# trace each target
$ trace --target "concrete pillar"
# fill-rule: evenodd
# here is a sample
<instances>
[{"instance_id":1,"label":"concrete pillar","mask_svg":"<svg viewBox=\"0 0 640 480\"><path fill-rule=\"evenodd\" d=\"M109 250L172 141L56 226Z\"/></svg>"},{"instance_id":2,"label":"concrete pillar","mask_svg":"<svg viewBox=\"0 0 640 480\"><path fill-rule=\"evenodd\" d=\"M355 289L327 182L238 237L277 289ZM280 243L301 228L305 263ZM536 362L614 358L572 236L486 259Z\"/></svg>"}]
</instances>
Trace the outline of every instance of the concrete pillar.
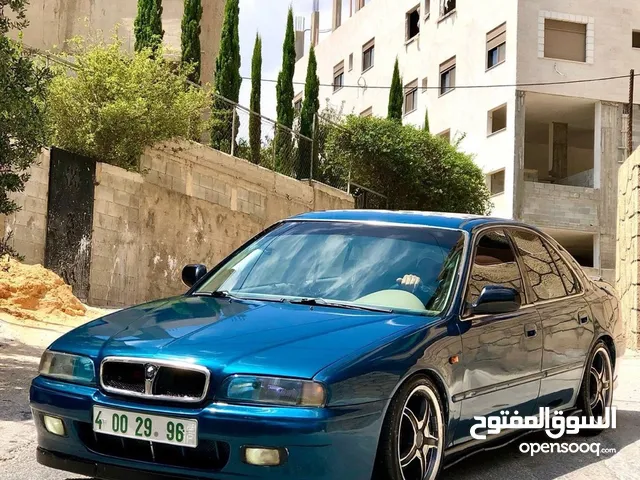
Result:
<instances>
[{"instance_id":1,"label":"concrete pillar","mask_svg":"<svg viewBox=\"0 0 640 480\"><path fill-rule=\"evenodd\" d=\"M316 11L312 13L311 18L311 45L315 47L319 41L319 37L320 13Z\"/></svg>"},{"instance_id":2,"label":"concrete pillar","mask_svg":"<svg viewBox=\"0 0 640 480\"><path fill-rule=\"evenodd\" d=\"M556 179L565 179L568 175L568 124L564 123L557 123L553 122L552 155L552 176Z\"/></svg>"},{"instance_id":3,"label":"concrete pillar","mask_svg":"<svg viewBox=\"0 0 640 480\"><path fill-rule=\"evenodd\" d=\"M225 4L224 0L202 0L203 13L201 23L200 44L201 42L201 80L202 84L212 82L215 66L215 60L219 52L224 9Z\"/></svg>"},{"instance_id":4,"label":"concrete pillar","mask_svg":"<svg viewBox=\"0 0 640 480\"><path fill-rule=\"evenodd\" d=\"M333 9L332 28L334 31L341 26L342 20L342 0L333 0Z\"/></svg>"},{"instance_id":5,"label":"concrete pillar","mask_svg":"<svg viewBox=\"0 0 640 480\"><path fill-rule=\"evenodd\" d=\"M526 109L525 100L525 92L521 91L516 91L515 112L515 126L514 130L515 134L513 180L513 189L512 200L513 204L512 211L512 215L513 219L522 220L524 197L524 162L525 140L525 113Z\"/></svg>"}]
</instances>

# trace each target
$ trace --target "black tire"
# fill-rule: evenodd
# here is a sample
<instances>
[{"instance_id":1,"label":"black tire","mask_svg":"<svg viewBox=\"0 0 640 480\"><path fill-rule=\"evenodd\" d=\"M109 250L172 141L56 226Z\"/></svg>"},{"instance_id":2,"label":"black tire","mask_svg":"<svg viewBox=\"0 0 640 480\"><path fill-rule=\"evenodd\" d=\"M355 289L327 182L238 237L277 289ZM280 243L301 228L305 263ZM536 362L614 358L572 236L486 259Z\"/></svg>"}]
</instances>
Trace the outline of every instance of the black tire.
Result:
<instances>
[{"instance_id":1,"label":"black tire","mask_svg":"<svg viewBox=\"0 0 640 480\"><path fill-rule=\"evenodd\" d=\"M588 359L581 386L576 403L576 407L582 410L582 415L587 417L600 419L604 414L605 407L611 407L613 398L613 366L609 349L603 341L599 341L594 347ZM590 429L586 430L581 430L581 434L587 436L593 436L597 435L603 431L602 429Z\"/></svg>"},{"instance_id":2,"label":"black tire","mask_svg":"<svg viewBox=\"0 0 640 480\"><path fill-rule=\"evenodd\" d=\"M428 377L421 375L412 378L402 385L390 403L382 428L376 460L374 476L375 480L435 480L441 471L444 457L444 412L441 399L435 385ZM430 408L425 411L426 404Z\"/></svg>"}]
</instances>

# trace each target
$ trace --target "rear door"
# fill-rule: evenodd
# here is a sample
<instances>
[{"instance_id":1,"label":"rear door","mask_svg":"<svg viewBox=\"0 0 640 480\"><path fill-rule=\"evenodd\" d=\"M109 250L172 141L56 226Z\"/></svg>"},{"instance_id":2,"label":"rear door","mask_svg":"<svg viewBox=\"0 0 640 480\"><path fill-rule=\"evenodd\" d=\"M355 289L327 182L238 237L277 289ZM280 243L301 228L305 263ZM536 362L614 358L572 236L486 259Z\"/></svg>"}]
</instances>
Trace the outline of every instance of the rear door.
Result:
<instances>
[{"instance_id":1,"label":"rear door","mask_svg":"<svg viewBox=\"0 0 640 480\"><path fill-rule=\"evenodd\" d=\"M499 285L515 289L521 294L522 306L517 312L495 315L470 315L467 311L463 314L460 325L463 348L462 358L465 366L462 393L454 396L454 401L462 401L461 423L457 429L458 435L456 444L470 439L470 427L476 423L474 416L498 415L501 410L518 411L520 415L531 415L535 410L540 384L540 376L542 357L542 327L537 310L528 302L522 276L512 244L502 228L493 228L478 234L473 255L473 261L467 283L465 300L468 307L475 301L484 287L488 285Z\"/></svg>"},{"instance_id":2,"label":"rear door","mask_svg":"<svg viewBox=\"0 0 640 480\"><path fill-rule=\"evenodd\" d=\"M538 406L562 409L573 406L579 389L586 359L593 337L594 332L589 305L584 297L582 286L577 277L551 244L535 231L517 228L509 230L525 269L525 278L529 285L532 299L542 321L543 338L542 379Z\"/></svg>"}]
</instances>

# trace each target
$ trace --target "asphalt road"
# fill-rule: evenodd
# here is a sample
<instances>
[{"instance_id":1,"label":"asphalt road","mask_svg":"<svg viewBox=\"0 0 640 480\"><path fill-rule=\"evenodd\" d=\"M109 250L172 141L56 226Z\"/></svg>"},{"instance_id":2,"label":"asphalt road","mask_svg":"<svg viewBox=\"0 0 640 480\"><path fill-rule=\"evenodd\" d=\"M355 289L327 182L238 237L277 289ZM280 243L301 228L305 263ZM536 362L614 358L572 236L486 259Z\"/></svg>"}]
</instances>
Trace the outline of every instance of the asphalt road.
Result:
<instances>
[{"instance_id":1,"label":"asphalt road","mask_svg":"<svg viewBox=\"0 0 640 480\"><path fill-rule=\"evenodd\" d=\"M613 480L640 479L640 355L630 353L622 360L620 384L613 401L617 407L617 429L607 431L595 438L573 437L562 438L558 442L598 442L603 449L615 448L617 453L598 456L592 453L562 454L558 453L538 454L532 457L520 452L519 445L523 442L550 442L545 434L533 434L502 448L477 454L446 470L442 479L454 480L494 479L498 480L583 479ZM35 460L35 429L28 405L28 389L30 381L36 372L42 348L27 345L3 336L0 321L0 478L4 480L81 480L76 476L39 466Z\"/></svg>"}]
</instances>

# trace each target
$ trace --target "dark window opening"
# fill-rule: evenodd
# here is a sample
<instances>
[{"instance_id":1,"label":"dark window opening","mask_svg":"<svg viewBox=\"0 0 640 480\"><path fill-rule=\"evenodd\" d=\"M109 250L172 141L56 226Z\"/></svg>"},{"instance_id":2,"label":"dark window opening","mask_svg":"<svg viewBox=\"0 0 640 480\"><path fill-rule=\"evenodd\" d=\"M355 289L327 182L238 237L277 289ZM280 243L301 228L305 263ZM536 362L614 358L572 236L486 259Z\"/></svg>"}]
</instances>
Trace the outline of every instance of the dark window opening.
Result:
<instances>
[{"instance_id":1,"label":"dark window opening","mask_svg":"<svg viewBox=\"0 0 640 480\"><path fill-rule=\"evenodd\" d=\"M442 16L445 16L452 12L456 9L456 0L442 0Z\"/></svg>"},{"instance_id":2,"label":"dark window opening","mask_svg":"<svg viewBox=\"0 0 640 480\"><path fill-rule=\"evenodd\" d=\"M420 13L419 6L413 10L407 13L406 16L407 29L406 30L406 40L408 41L412 39L417 36L420 32Z\"/></svg>"},{"instance_id":3,"label":"dark window opening","mask_svg":"<svg viewBox=\"0 0 640 480\"><path fill-rule=\"evenodd\" d=\"M640 48L640 31L633 31L632 38L632 44L633 48Z\"/></svg>"},{"instance_id":4,"label":"dark window opening","mask_svg":"<svg viewBox=\"0 0 640 480\"><path fill-rule=\"evenodd\" d=\"M489 179L490 187L490 191L491 195L497 195L503 193L505 188L505 171L504 169L497 172L490 174Z\"/></svg>"}]
</instances>

